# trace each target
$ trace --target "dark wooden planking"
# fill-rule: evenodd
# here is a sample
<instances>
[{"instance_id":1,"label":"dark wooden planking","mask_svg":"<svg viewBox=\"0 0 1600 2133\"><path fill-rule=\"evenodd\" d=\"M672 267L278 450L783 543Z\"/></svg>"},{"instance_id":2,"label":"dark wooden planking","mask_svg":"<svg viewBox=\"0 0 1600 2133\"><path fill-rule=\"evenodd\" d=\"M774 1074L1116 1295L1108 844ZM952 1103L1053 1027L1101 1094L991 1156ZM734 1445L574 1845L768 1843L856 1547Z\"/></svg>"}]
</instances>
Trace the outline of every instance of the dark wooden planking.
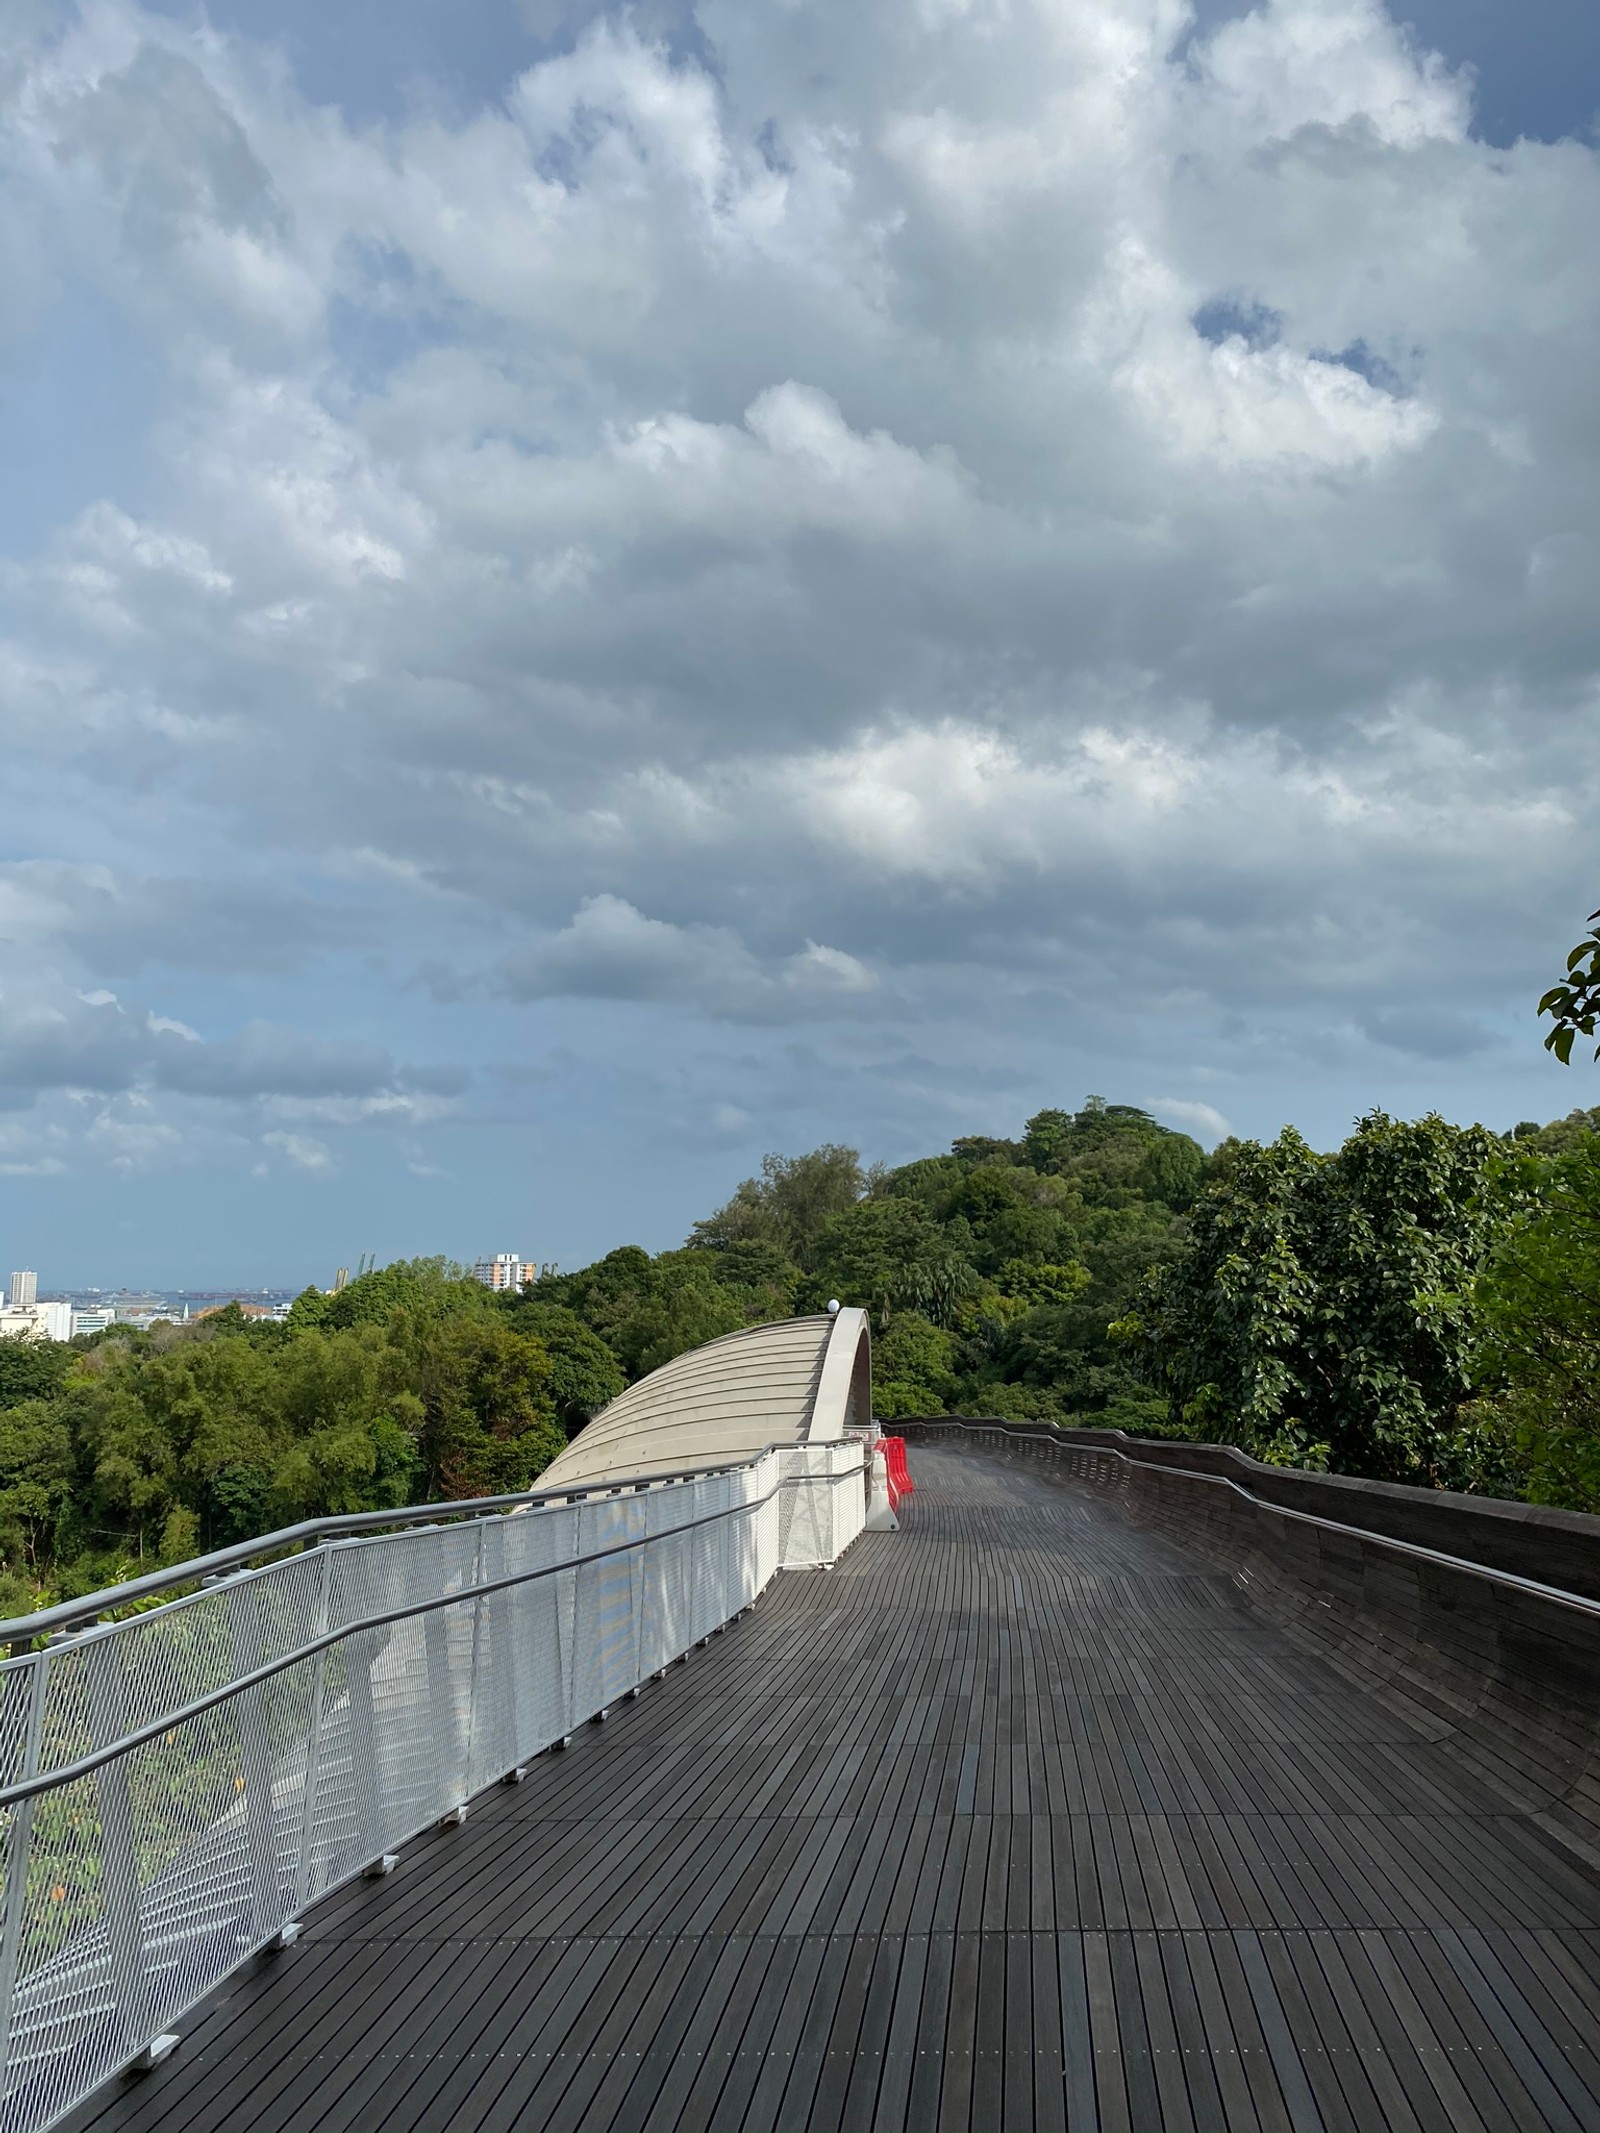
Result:
<instances>
[{"instance_id":1,"label":"dark wooden planking","mask_svg":"<svg viewBox=\"0 0 1600 2133\"><path fill-rule=\"evenodd\" d=\"M920 1450L903 1533L864 1537L833 1572L782 1577L754 1612L510 1790L477 1801L465 1827L416 1840L389 1881L350 1884L313 1909L302 1946L232 1981L188 2022L182 2050L149 2078L109 2085L68 2123L109 2133L603 2133L790 2133L1021 2133L1271 2133L1600 2128L1600 1884L1436 1734L1420 1734L1247 1602L1229 1578L1070 1482L973 1456Z\"/></svg>"}]
</instances>

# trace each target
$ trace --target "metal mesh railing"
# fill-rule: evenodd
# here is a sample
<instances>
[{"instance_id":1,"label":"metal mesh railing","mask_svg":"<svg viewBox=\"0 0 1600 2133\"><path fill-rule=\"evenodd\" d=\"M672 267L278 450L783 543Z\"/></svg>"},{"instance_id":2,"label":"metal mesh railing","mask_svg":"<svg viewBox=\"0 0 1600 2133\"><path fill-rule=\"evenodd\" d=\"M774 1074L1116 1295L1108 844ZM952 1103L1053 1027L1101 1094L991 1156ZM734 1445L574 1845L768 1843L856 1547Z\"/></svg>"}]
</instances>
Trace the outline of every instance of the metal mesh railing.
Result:
<instances>
[{"instance_id":1,"label":"metal mesh railing","mask_svg":"<svg viewBox=\"0 0 1600 2133\"><path fill-rule=\"evenodd\" d=\"M739 1467L379 1535L331 1535L299 1555L244 1568L124 1621L94 1624L0 1663L0 2133L37 2133L149 2047L244 1959L275 1941L309 1903L443 1818L664 1667L753 1602L782 1561L830 1561L861 1528L860 1445L772 1450Z\"/></svg>"}]
</instances>

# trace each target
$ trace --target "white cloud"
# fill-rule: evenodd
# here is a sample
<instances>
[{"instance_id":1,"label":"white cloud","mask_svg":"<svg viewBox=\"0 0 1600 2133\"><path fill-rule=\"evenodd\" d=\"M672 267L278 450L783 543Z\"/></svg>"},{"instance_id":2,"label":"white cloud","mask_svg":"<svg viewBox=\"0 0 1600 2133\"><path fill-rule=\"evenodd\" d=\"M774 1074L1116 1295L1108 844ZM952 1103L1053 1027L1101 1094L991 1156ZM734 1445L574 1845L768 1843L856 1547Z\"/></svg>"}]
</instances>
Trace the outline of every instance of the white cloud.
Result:
<instances>
[{"instance_id":1,"label":"white cloud","mask_svg":"<svg viewBox=\"0 0 1600 2133\"><path fill-rule=\"evenodd\" d=\"M1203 49L1200 74L1217 118L1254 141L1284 139L1305 128L1355 127L1369 132L1387 148L1413 151L1434 138L1459 144L1466 131L1469 109L1469 82L1448 72L1435 54L1413 49L1397 31L1395 21L1376 0L1267 0L1267 4L1220 25Z\"/></svg>"},{"instance_id":2,"label":"white cloud","mask_svg":"<svg viewBox=\"0 0 1600 2133\"><path fill-rule=\"evenodd\" d=\"M334 1157L326 1144L309 1136L280 1131L272 1131L262 1135L262 1145L273 1150L292 1168L307 1175L320 1176L328 1174L334 1167Z\"/></svg>"},{"instance_id":3,"label":"white cloud","mask_svg":"<svg viewBox=\"0 0 1600 2133\"><path fill-rule=\"evenodd\" d=\"M516 952L502 965L501 984L511 997L524 1000L561 997L688 1002L723 1018L754 1021L815 1020L837 1012L873 993L877 982L864 964L846 952L808 940L801 950L765 966L730 929L700 925L682 926L646 916L624 899L606 893L586 900L566 927L534 947Z\"/></svg>"},{"instance_id":4,"label":"white cloud","mask_svg":"<svg viewBox=\"0 0 1600 2133\"><path fill-rule=\"evenodd\" d=\"M1117 1017L1129 972L1171 956L1185 1015L1291 1100L1310 1016L1360 1056L1403 1055L1408 1003L1460 990L1459 943L1474 943L1472 1031L1527 993L1588 891L1600 781L1592 611L1600 510L1591 400L1600 314L1600 155L1580 141L1489 151L1469 134L1470 90L1372 0L1271 0L1197 38L1179 0L698 8L698 44L674 59L627 14L603 14L480 108L356 123L303 97L283 54L119 0L0 24L0 226L27 332L84 289L127 329L85 365L146 355L157 378L140 457L0 566L0 718L12 863L0 869L0 1075L68 1137L121 1164L259 1161L263 1129L341 1154L340 1135L464 1123L469 1068L597 1023L594 1001L773 1045L817 1031L818 1059L936 1102L940 1065L1015 1014L1075 1044ZM718 1085L670 1092L696 1133L747 1104ZM436 982L423 1046L405 984L425 969ZM456 1063L450 1087L399 1063L418 1054Z\"/></svg>"}]
</instances>

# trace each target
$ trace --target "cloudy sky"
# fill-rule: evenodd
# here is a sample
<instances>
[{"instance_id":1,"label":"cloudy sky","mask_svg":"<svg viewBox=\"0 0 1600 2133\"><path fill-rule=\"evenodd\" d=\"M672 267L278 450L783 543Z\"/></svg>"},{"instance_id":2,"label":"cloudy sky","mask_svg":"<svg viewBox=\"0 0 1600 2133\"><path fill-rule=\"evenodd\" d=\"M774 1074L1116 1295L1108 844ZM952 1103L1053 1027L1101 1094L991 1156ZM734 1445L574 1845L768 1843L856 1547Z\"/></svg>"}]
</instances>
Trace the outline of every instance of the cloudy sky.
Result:
<instances>
[{"instance_id":1,"label":"cloudy sky","mask_svg":"<svg viewBox=\"0 0 1600 2133\"><path fill-rule=\"evenodd\" d=\"M519 1250L572 1265L624 1239L671 1244L770 1149L843 1138L892 1161L1099 1091L1213 1138L1296 1123L1325 1146L1371 1105L1507 1124L1600 1100L1595 1070L1548 1060L1531 1009L1599 897L1600 15L1580 0L1422 0L1406 21L1365 0L641 0L212 0L6 0L0 39L0 1258L53 1282L325 1279L360 1252Z\"/></svg>"}]
</instances>

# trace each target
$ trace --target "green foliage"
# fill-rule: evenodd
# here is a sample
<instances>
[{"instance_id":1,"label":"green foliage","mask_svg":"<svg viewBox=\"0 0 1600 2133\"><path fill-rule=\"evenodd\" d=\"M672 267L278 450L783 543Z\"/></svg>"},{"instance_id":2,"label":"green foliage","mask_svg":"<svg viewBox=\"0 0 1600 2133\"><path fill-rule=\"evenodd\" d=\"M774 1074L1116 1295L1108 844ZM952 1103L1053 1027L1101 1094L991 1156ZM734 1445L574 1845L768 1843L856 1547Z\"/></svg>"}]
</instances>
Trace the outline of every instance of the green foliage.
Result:
<instances>
[{"instance_id":1,"label":"green foliage","mask_svg":"<svg viewBox=\"0 0 1600 2133\"><path fill-rule=\"evenodd\" d=\"M887 1196L859 1201L832 1216L820 1230L811 1249L812 1291L819 1306L835 1296L870 1309L880 1327L887 1325L896 1305L910 1305L914 1290L932 1289L935 1269L945 1257L938 1224L918 1199Z\"/></svg>"},{"instance_id":2,"label":"green foliage","mask_svg":"<svg viewBox=\"0 0 1600 2133\"><path fill-rule=\"evenodd\" d=\"M767 1238L745 1235L712 1245L701 1241L653 1257L636 1246L621 1247L593 1265L569 1275L541 1279L535 1292L538 1307L556 1303L571 1312L600 1338L627 1379L636 1378L696 1346L742 1327L791 1315L803 1277L780 1245Z\"/></svg>"},{"instance_id":3,"label":"green foliage","mask_svg":"<svg viewBox=\"0 0 1600 2133\"><path fill-rule=\"evenodd\" d=\"M597 1412L624 1389L625 1377L613 1351L574 1311L562 1305L506 1293L501 1304L516 1331L540 1342L549 1360L548 1393L566 1437L573 1437Z\"/></svg>"},{"instance_id":4,"label":"green foliage","mask_svg":"<svg viewBox=\"0 0 1600 2133\"><path fill-rule=\"evenodd\" d=\"M466 1270L440 1256L398 1262L361 1274L338 1293L324 1299L325 1308L316 1322L333 1330L366 1324L386 1326L397 1311L404 1310L414 1315L443 1316L461 1312L487 1312L493 1308L493 1295L481 1284L471 1279ZM296 1304L308 1301L304 1293Z\"/></svg>"},{"instance_id":5,"label":"green foliage","mask_svg":"<svg viewBox=\"0 0 1600 2133\"><path fill-rule=\"evenodd\" d=\"M308 1296L289 1326L264 1324L225 1309L197 1322L80 1346L37 1344L24 1369L0 1378L0 1572L7 1594L35 1599L91 1589L156 1561L175 1562L309 1516L389 1509L429 1498L524 1490L566 1441L555 1408L556 1369L534 1326L515 1323L483 1288L436 1260L374 1271L318 1312ZM620 1390L621 1375L602 1343L576 1322L564 1335L565 1396L573 1406Z\"/></svg>"},{"instance_id":6,"label":"green foliage","mask_svg":"<svg viewBox=\"0 0 1600 2133\"><path fill-rule=\"evenodd\" d=\"M0 1407L0 1544L8 1564L21 1563L29 1575L37 1575L69 1498L74 1472L72 1437L57 1403L44 1399L29 1399Z\"/></svg>"},{"instance_id":7,"label":"green foliage","mask_svg":"<svg viewBox=\"0 0 1600 2133\"><path fill-rule=\"evenodd\" d=\"M810 1268L812 1247L832 1219L855 1204L869 1184L856 1149L827 1143L809 1154L791 1158L771 1153L764 1158L761 1177L745 1180L722 1210L694 1226L689 1243L716 1249L744 1241L771 1244L802 1268Z\"/></svg>"},{"instance_id":8,"label":"green foliage","mask_svg":"<svg viewBox=\"0 0 1600 2133\"><path fill-rule=\"evenodd\" d=\"M1014 1259L1003 1263L998 1272L997 1283L1001 1293L1028 1305L1066 1305L1077 1299L1093 1280L1089 1270L1076 1260L1064 1265Z\"/></svg>"},{"instance_id":9,"label":"green foliage","mask_svg":"<svg viewBox=\"0 0 1600 2133\"><path fill-rule=\"evenodd\" d=\"M954 1336L915 1312L901 1312L876 1344L874 1358L874 1406L879 1416L889 1421L898 1417L943 1413L957 1390Z\"/></svg>"},{"instance_id":10,"label":"green foliage","mask_svg":"<svg viewBox=\"0 0 1600 2133\"><path fill-rule=\"evenodd\" d=\"M325 1323L332 1298L318 1287L312 1285L303 1290L295 1299L290 1308L287 1322L291 1331L298 1332L321 1326Z\"/></svg>"},{"instance_id":11,"label":"green foliage","mask_svg":"<svg viewBox=\"0 0 1600 2133\"><path fill-rule=\"evenodd\" d=\"M1498 1479L1487 1447L1463 1436L1459 1411L1474 1391L1478 1329L1469 1299L1494 1229L1486 1188L1497 1142L1484 1128L1454 1128L1435 1115L1409 1124L1373 1112L1334 1157L1319 1157L1289 1128L1269 1147L1244 1142L1196 1205L1182 1251L1148 1280L1134 1310L1115 1329L1153 1386L1167 1393L1172 1421L1264 1456L1390 1479L1463 1487Z\"/></svg>"},{"instance_id":12,"label":"green foliage","mask_svg":"<svg viewBox=\"0 0 1600 2133\"><path fill-rule=\"evenodd\" d=\"M71 1351L64 1344L11 1337L0 1339L0 1411L26 1401L49 1400L58 1392L71 1362Z\"/></svg>"},{"instance_id":13,"label":"green foliage","mask_svg":"<svg viewBox=\"0 0 1600 2133\"><path fill-rule=\"evenodd\" d=\"M1550 1156L1565 1154L1581 1146L1590 1135L1600 1131L1600 1105L1589 1109L1576 1108L1563 1118L1541 1126L1535 1122L1521 1122L1505 1137L1520 1153Z\"/></svg>"},{"instance_id":14,"label":"green foliage","mask_svg":"<svg viewBox=\"0 0 1600 2133\"><path fill-rule=\"evenodd\" d=\"M797 1245L805 1278L796 1293L798 1307L820 1308L831 1295L870 1310L876 1331L875 1394L881 1412L987 1412L1095 1421L1119 1401L1128 1415L1149 1414L1157 1405L1108 1331L1152 1266L1174 1248L1182 1214L1204 1179L1206 1160L1198 1145L1134 1108L1090 1098L1081 1111L1049 1110L1030 1119L1020 1142L986 1136L957 1139L949 1153L858 1178L861 1190ZM939 1349L902 1364L897 1346L906 1323L941 1334ZM804 1160L768 1164L769 1179L804 1173ZM762 1187L754 1181L741 1190L747 1205L762 1204Z\"/></svg>"},{"instance_id":15,"label":"green foliage","mask_svg":"<svg viewBox=\"0 0 1600 2133\"><path fill-rule=\"evenodd\" d=\"M651 1257L639 1247L627 1245L586 1270L539 1284L539 1298L561 1303L582 1318L605 1343L628 1380L643 1375L679 1354L751 1322L741 1290L719 1279L717 1252L690 1248ZM761 1315L782 1316L782 1310Z\"/></svg>"},{"instance_id":16,"label":"green foliage","mask_svg":"<svg viewBox=\"0 0 1600 2133\"><path fill-rule=\"evenodd\" d=\"M405 1355L421 1409L415 1440L425 1498L504 1494L525 1489L565 1443L547 1394L551 1363L541 1343L508 1323L500 1314L471 1311L447 1317L399 1312L391 1322L390 1337Z\"/></svg>"},{"instance_id":17,"label":"green foliage","mask_svg":"<svg viewBox=\"0 0 1600 2133\"><path fill-rule=\"evenodd\" d=\"M1491 1389L1472 1418L1477 1425L1513 1453L1520 1465L1524 1491L1532 1500L1590 1512L1600 1511L1600 1133L1590 1131L1559 1154L1540 1158L1522 1146L1498 1168L1494 1182L1504 1224L1476 1286L1475 1301L1483 1322L1483 1364Z\"/></svg>"},{"instance_id":18,"label":"green foliage","mask_svg":"<svg viewBox=\"0 0 1600 2133\"><path fill-rule=\"evenodd\" d=\"M1568 953L1565 980L1546 991L1539 1003L1538 1014L1552 1016L1552 1027L1544 1039L1545 1046L1564 1064L1569 1063L1575 1036L1595 1037L1600 1015L1600 922L1600 910L1590 914L1590 932ZM1600 1043L1596 1043L1594 1057L1600 1061Z\"/></svg>"}]
</instances>

